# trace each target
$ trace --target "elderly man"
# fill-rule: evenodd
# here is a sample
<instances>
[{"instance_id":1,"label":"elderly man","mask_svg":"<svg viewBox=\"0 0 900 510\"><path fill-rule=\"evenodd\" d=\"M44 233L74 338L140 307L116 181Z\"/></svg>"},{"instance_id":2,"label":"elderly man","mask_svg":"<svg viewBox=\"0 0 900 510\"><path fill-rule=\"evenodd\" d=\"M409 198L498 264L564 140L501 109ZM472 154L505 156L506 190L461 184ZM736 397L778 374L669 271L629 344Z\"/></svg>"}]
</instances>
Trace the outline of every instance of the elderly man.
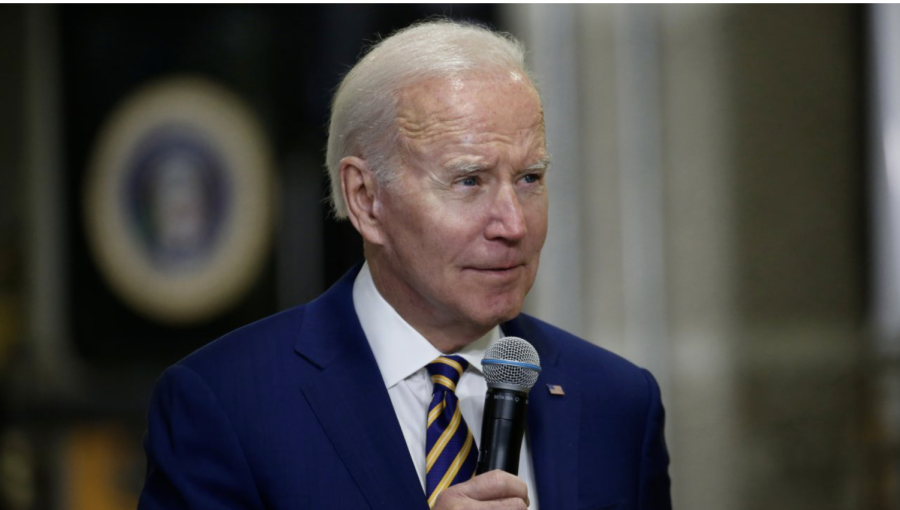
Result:
<instances>
[{"instance_id":1,"label":"elderly man","mask_svg":"<svg viewBox=\"0 0 900 510\"><path fill-rule=\"evenodd\" d=\"M668 467L659 390L650 374L611 353L519 312L536 275L547 228L548 191L545 179L549 164L540 97L524 68L522 47L512 39L478 27L443 21L423 23L402 31L379 43L347 74L334 99L327 157L336 216L349 219L362 236L366 260L315 301L250 325L215 341L167 370L158 384L151 406L146 444L148 471L140 509L410 509L419 508L670 509ZM520 457L519 477L499 471L474 476L486 386L480 364L486 347L503 334L528 339L539 352L544 369L531 394L527 434Z\"/></svg>"}]
</instances>

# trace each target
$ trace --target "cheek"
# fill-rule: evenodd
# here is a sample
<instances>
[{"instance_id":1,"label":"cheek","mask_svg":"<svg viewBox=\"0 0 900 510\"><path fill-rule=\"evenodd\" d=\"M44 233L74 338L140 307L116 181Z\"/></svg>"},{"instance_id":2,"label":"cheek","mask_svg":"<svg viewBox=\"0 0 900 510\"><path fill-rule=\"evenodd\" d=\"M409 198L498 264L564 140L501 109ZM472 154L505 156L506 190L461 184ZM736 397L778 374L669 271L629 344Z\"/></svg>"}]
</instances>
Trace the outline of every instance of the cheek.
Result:
<instances>
[{"instance_id":1,"label":"cheek","mask_svg":"<svg viewBox=\"0 0 900 510\"><path fill-rule=\"evenodd\" d=\"M452 251L456 246L456 251L481 237L486 221L485 207L480 204L455 203L440 208L440 213L432 216L424 225L425 230L423 234L434 238L447 249Z\"/></svg>"},{"instance_id":2,"label":"cheek","mask_svg":"<svg viewBox=\"0 0 900 510\"><path fill-rule=\"evenodd\" d=\"M423 239L423 235L428 232L429 212L428 207L419 201L409 199L405 196L387 196L384 201L381 218L385 230L389 232L391 237L398 241L402 241L406 244L412 242L413 245L419 245Z\"/></svg>"},{"instance_id":3,"label":"cheek","mask_svg":"<svg viewBox=\"0 0 900 510\"><path fill-rule=\"evenodd\" d=\"M526 215L526 222L528 227L528 231L531 237L531 242L539 251L545 242L548 226L548 214L546 201L545 201L537 207L532 208Z\"/></svg>"},{"instance_id":4,"label":"cheek","mask_svg":"<svg viewBox=\"0 0 900 510\"><path fill-rule=\"evenodd\" d=\"M449 262L458 259L457 255L465 251L472 243L472 239L479 237L477 229L473 228L474 222L468 221L467 217L444 208L439 210L416 210L395 218L401 228L396 228L395 245L400 250L405 251L415 264L435 268L439 266L449 267Z\"/></svg>"}]
</instances>

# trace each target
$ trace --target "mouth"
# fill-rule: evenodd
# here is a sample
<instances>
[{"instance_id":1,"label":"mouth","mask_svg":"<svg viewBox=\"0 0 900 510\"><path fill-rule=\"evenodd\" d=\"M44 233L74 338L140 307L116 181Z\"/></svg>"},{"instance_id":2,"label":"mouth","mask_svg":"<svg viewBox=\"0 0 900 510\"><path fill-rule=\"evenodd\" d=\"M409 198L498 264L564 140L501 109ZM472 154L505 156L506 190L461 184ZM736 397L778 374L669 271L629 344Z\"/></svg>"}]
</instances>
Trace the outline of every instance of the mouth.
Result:
<instances>
[{"instance_id":1,"label":"mouth","mask_svg":"<svg viewBox=\"0 0 900 510\"><path fill-rule=\"evenodd\" d=\"M500 264L502 265L490 266L478 266L467 268L468 269L479 273L491 275L504 275L511 274L524 267L524 264Z\"/></svg>"}]
</instances>

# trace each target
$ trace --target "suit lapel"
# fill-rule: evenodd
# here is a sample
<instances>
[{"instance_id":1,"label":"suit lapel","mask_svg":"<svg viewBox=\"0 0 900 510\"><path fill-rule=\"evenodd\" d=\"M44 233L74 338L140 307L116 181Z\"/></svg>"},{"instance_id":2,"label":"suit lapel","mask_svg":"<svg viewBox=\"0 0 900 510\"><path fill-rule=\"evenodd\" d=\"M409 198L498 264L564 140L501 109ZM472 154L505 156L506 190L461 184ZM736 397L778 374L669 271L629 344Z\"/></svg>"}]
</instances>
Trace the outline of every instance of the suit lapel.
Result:
<instances>
[{"instance_id":1,"label":"suit lapel","mask_svg":"<svg viewBox=\"0 0 900 510\"><path fill-rule=\"evenodd\" d=\"M352 286L361 265L358 265L318 299L308 305L295 345L296 352L313 365L313 370L303 370L301 389L345 465L372 508L428 509L427 503L381 375L358 320L352 302ZM579 434L579 388L557 365L559 350L549 338L530 323L520 317L502 325L505 334L524 338L533 344L541 357L543 370L531 393L528 414L528 430L540 505L544 508L575 508L577 504L577 473ZM561 385L565 392L564 396L550 395L547 384Z\"/></svg>"},{"instance_id":2,"label":"suit lapel","mask_svg":"<svg viewBox=\"0 0 900 510\"><path fill-rule=\"evenodd\" d=\"M295 345L296 351L318 369L305 371L301 389L342 460L372 508L418 508L427 509L427 503L389 396L371 350L357 319L352 302L352 285L361 266L357 266L321 297L308 305L303 324Z\"/></svg>"},{"instance_id":3,"label":"suit lapel","mask_svg":"<svg viewBox=\"0 0 900 510\"><path fill-rule=\"evenodd\" d=\"M543 334L535 328L528 326L521 316L503 325L504 334L512 336L518 336L532 343L541 357L542 371L530 393L528 413L528 433L532 454L539 501L541 507L551 509L577 508L577 487L580 410L580 394L578 386L557 365L559 354L558 348ZM559 396L550 394L547 384L560 385L566 394Z\"/></svg>"}]
</instances>

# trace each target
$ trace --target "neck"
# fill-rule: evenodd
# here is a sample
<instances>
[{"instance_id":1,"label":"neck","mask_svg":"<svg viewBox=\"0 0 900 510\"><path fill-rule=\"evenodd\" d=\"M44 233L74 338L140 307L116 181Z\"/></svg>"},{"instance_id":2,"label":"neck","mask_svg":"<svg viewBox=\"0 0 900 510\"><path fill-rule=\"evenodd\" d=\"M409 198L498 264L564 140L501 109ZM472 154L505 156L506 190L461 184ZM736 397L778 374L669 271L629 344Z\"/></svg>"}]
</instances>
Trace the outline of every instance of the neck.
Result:
<instances>
[{"instance_id":1,"label":"neck","mask_svg":"<svg viewBox=\"0 0 900 510\"><path fill-rule=\"evenodd\" d=\"M457 317L443 316L426 306L421 299L415 299L415 293L408 286L394 278L385 277L389 273L382 268L376 257L366 257L375 286L379 293L403 319L442 353L451 354L476 341L489 332L494 326L477 325Z\"/></svg>"}]
</instances>

